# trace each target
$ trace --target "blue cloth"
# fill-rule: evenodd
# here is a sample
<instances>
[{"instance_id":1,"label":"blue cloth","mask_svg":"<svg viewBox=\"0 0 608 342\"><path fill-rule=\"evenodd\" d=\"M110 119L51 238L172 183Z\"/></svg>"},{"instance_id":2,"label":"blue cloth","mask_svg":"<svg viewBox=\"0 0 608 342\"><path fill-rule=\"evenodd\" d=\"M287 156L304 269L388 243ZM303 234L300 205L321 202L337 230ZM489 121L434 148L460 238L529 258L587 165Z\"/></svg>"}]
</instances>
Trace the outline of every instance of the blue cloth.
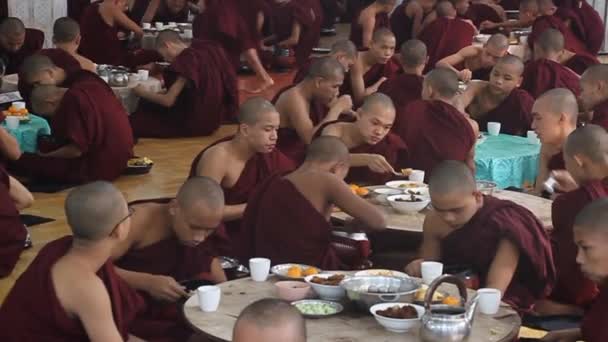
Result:
<instances>
[{"instance_id":1,"label":"blue cloth","mask_svg":"<svg viewBox=\"0 0 608 342\"><path fill-rule=\"evenodd\" d=\"M540 151L540 144L533 144L529 142L527 138L516 136L507 135L491 136L486 135L487 139L476 147L475 163L476 165L476 176L477 180L487 180L495 182L499 188L503 189L512 186L522 188L525 182L533 184L537 177Z\"/></svg>"},{"instance_id":2,"label":"blue cloth","mask_svg":"<svg viewBox=\"0 0 608 342\"><path fill-rule=\"evenodd\" d=\"M36 153L38 150L38 137L41 135L51 135L51 130L49 124L44 118L29 113L30 122L21 122L19 126L16 130L7 130L15 137L18 142L22 152ZM2 126L6 129L6 121L2 122Z\"/></svg>"}]
</instances>

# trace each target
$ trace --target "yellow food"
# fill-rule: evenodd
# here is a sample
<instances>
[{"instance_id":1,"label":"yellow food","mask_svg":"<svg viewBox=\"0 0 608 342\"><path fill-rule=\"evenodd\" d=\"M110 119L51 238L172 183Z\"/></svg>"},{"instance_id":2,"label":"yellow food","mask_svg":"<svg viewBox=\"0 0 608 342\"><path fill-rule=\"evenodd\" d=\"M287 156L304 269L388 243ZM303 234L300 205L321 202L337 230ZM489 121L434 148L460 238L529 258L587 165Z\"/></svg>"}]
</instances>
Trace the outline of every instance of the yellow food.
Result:
<instances>
[{"instance_id":1,"label":"yellow food","mask_svg":"<svg viewBox=\"0 0 608 342\"><path fill-rule=\"evenodd\" d=\"M415 300L420 302L425 301L427 290L428 292L428 285L423 284L416 294L415 296ZM432 301L434 302L441 301L445 298L445 295L438 291L435 291L433 295Z\"/></svg>"},{"instance_id":2,"label":"yellow food","mask_svg":"<svg viewBox=\"0 0 608 342\"><path fill-rule=\"evenodd\" d=\"M349 186L350 188L353 193L353 194L357 194L357 189L359 189L359 186L355 184L350 184Z\"/></svg>"},{"instance_id":3,"label":"yellow food","mask_svg":"<svg viewBox=\"0 0 608 342\"><path fill-rule=\"evenodd\" d=\"M453 306L459 306L460 304L460 298L453 296L448 296L443 299L442 304Z\"/></svg>"},{"instance_id":4,"label":"yellow food","mask_svg":"<svg viewBox=\"0 0 608 342\"><path fill-rule=\"evenodd\" d=\"M319 270L317 268L313 267L308 267L308 268L304 270L303 275L304 276L314 275L319 273Z\"/></svg>"},{"instance_id":5,"label":"yellow food","mask_svg":"<svg viewBox=\"0 0 608 342\"><path fill-rule=\"evenodd\" d=\"M366 188L360 187L354 190L357 195L361 196L365 196L369 194L369 190Z\"/></svg>"},{"instance_id":6,"label":"yellow food","mask_svg":"<svg viewBox=\"0 0 608 342\"><path fill-rule=\"evenodd\" d=\"M288 269L287 274L288 277L295 278L301 278L303 275L303 271L301 267L296 265L297 266L292 266Z\"/></svg>"},{"instance_id":7,"label":"yellow food","mask_svg":"<svg viewBox=\"0 0 608 342\"><path fill-rule=\"evenodd\" d=\"M413 170L412 168L403 168L405 169L401 169L401 173L405 176L410 176L412 174Z\"/></svg>"}]
</instances>

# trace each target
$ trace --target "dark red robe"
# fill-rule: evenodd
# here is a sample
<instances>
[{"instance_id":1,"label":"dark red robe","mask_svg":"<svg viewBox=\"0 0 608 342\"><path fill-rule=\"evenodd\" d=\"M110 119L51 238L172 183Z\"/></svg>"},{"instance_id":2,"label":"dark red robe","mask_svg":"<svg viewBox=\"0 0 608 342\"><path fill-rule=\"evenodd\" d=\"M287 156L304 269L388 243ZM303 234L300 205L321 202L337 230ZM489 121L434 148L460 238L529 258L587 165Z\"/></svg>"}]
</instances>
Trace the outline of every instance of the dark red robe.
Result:
<instances>
[{"instance_id":1,"label":"dark red robe","mask_svg":"<svg viewBox=\"0 0 608 342\"><path fill-rule=\"evenodd\" d=\"M502 9L509 10L519 10L520 2L520 0L500 0L498 4L504 8Z\"/></svg>"},{"instance_id":2,"label":"dark red robe","mask_svg":"<svg viewBox=\"0 0 608 342\"><path fill-rule=\"evenodd\" d=\"M584 275L576 261L578 249L573 236L573 227L576 216L586 205L600 198L608 197L608 182L592 181L581 184L580 188L571 192L562 194L555 199L552 206L552 217L553 229L552 236L553 252L558 276L556 284L550 298L561 303L586 307L593 302L599 291L595 283Z\"/></svg>"},{"instance_id":3,"label":"dark red robe","mask_svg":"<svg viewBox=\"0 0 608 342\"><path fill-rule=\"evenodd\" d=\"M59 142L75 144L83 152L81 157L69 159L45 157L36 154L24 153L14 166L16 171L32 178L44 181L67 183L83 183L98 180L111 181L119 177L126 168L128 160L132 157L133 141L133 136L126 111L109 86L98 76L88 71L82 70L72 74L66 82L69 87L50 122L52 136Z\"/></svg>"},{"instance_id":4,"label":"dark red robe","mask_svg":"<svg viewBox=\"0 0 608 342\"><path fill-rule=\"evenodd\" d=\"M590 67L597 64L600 64L599 60L593 55L586 53L581 54L577 54L575 55L564 63L563 64L567 67L572 70L579 75L581 75Z\"/></svg>"},{"instance_id":5,"label":"dark red robe","mask_svg":"<svg viewBox=\"0 0 608 342\"><path fill-rule=\"evenodd\" d=\"M392 77L386 81L380 86L378 91L390 97L392 100L396 108L403 108L413 101L421 99L422 87L424 78L418 75L405 73Z\"/></svg>"},{"instance_id":6,"label":"dark red robe","mask_svg":"<svg viewBox=\"0 0 608 342\"><path fill-rule=\"evenodd\" d=\"M523 81L520 87L535 98L537 98L547 91L556 88L566 88L570 90L577 96L580 94L580 80L577 74L571 70L557 62L545 59L540 59L535 61L531 61L526 64L523 75Z\"/></svg>"},{"instance_id":7,"label":"dark red robe","mask_svg":"<svg viewBox=\"0 0 608 342\"><path fill-rule=\"evenodd\" d=\"M594 107L593 112L593 117L591 121L592 124L595 124L604 127L607 131L608 129L608 100Z\"/></svg>"},{"instance_id":8,"label":"dark red robe","mask_svg":"<svg viewBox=\"0 0 608 342\"><path fill-rule=\"evenodd\" d=\"M531 126L532 120L532 107L534 103L534 99L525 90L519 89L514 89L496 108L486 113L480 118L476 119L481 131L487 131L487 122L501 122L501 132L512 135L518 135L525 136Z\"/></svg>"},{"instance_id":9,"label":"dark red robe","mask_svg":"<svg viewBox=\"0 0 608 342\"><path fill-rule=\"evenodd\" d=\"M395 77L403 72L401 65L397 58L393 56L387 63L383 64L378 63L374 65L363 75L364 85L366 88L372 85L378 81L383 77L387 77L387 81ZM340 95L352 95L352 84L350 71L345 74L344 82L340 89Z\"/></svg>"},{"instance_id":10,"label":"dark red robe","mask_svg":"<svg viewBox=\"0 0 608 342\"><path fill-rule=\"evenodd\" d=\"M168 108L141 99L137 110L130 118L135 136L140 137L155 137L162 138L200 136L210 135L217 130L223 121L228 121L234 117L238 109L237 77L220 45L211 41L194 40L191 47L184 50L173 62L165 75L165 82L168 89L180 76L187 79L187 84L178 97L174 105Z\"/></svg>"},{"instance_id":11,"label":"dark red robe","mask_svg":"<svg viewBox=\"0 0 608 342\"><path fill-rule=\"evenodd\" d=\"M474 23L475 27L479 28L482 22L487 21L498 23L502 22L503 20L497 11L492 7L482 3L471 3L467 11L464 16L465 18L470 20ZM483 30L482 33L487 34L493 34L501 31L498 29L491 29L489 30Z\"/></svg>"},{"instance_id":12,"label":"dark red robe","mask_svg":"<svg viewBox=\"0 0 608 342\"><path fill-rule=\"evenodd\" d=\"M364 7L354 16L351 25L350 31L350 35L349 39L360 49L364 49L363 40L363 28L359 21L360 16L362 11L368 7ZM375 25L372 31L375 31L380 28L390 28L390 21L389 17L387 13L378 13L375 18Z\"/></svg>"},{"instance_id":13,"label":"dark red robe","mask_svg":"<svg viewBox=\"0 0 608 342\"><path fill-rule=\"evenodd\" d=\"M485 195L483 206L466 225L449 233L441 242L441 259L444 264L453 265L464 265L471 266L472 270L479 275L481 287L485 287L488 274L500 241L506 238L518 248L520 255L517 268L510 283L503 296L503 300L519 312L529 312L537 300L545 298L551 291L556 277L550 241L542 223L527 209L510 201L506 201Z\"/></svg>"},{"instance_id":14,"label":"dark red robe","mask_svg":"<svg viewBox=\"0 0 608 342\"><path fill-rule=\"evenodd\" d=\"M429 60L426 68L425 73L433 69L438 61L446 57L454 54L458 52L463 48L473 44L473 37L475 34L475 28L470 24L458 18L452 19L443 17L437 19L425 27L419 34L418 39L426 44L429 54Z\"/></svg>"},{"instance_id":15,"label":"dark red robe","mask_svg":"<svg viewBox=\"0 0 608 342\"><path fill-rule=\"evenodd\" d=\"M390 27L396 38L396 46L398 50L403 43L413 38L413 28L414 18L407 16L406 12L406 8L408 4L408 1L406 1L395 8L390 17Z\"/></svg>"},{"instance_id":16,"label":"dark red robe","mask_svg":"<svg viewBox=\"0 0 608 342\"><path fill-rule=\"evenodd\" d=\"M549 170L549 171L560 170L564 170L566 169L563 155L563 151L560 151L560 152L552 156L549 160L547 165Z\"/></svg>"},{"instance_id":17,"label":"dark red robe","mask_svg":"<svg viewBox=\"0 0 608 342\"><path fill-rule=\"evenodd\" d=\"M83 13L87 6L91 5L91 0L67 0L67 4L68 8L67 10L68 16L69 17L79 22Z\"/></svg>"},{"instance_id":18,"label":"dark red robe","mask_svg":"<svg viewBox=\"0 0 608 342\"><path fill-rule=\"evenodd\" d=\"M399 124L393 127L393 132L399 135L408 146L409 158L408 167L425 171L428 176L435 166L446 160L466 161L477 140L473 130L465 115L449 104L439 101L429 101L419 100L411 103L403 109L399 108L397 114Z\"/></svg>"},{"instance_id":19,"label":"dark red robe","mask_svg":"<svg viewBox=\"0 0 608 342\"><path fill-rule=\"evenodd\" d=\"M608 341L608 326L606 323L606 318L608 314L608 286L602 286L599 295L590 310L587 311L584 317L581 327L582 339L587 342L601 342Z\"/></svg>"},{"instance_id":20,"label":"dark red robe","mask_svg":"<svg viewBox=\"0 0 608 342\"><path fill-rule=\"evenodd\" d=\"M72 236L66 236L49 243L43 247L25 272L20 276L0 309L0 317L3 327L0 331L0 340L7 342L30 341L46 341L50 342L69 341L90 341L82 324L78 319L69 317L56 295L51 273L52 266L68 252L72 244ZM115 273L114 266L109 260L98 270L97 275L103 282L108 292L110 298L114 322L123 339L126 341L136 316L143 310L145 305L142 298Z\"/></svg>"},{"instance_id":21,"label":"dark red robe","mask_svg":"<svg viewBox=\"0 0 608 342\"><path fill-rule=\"evenodd\" d=\"M589 52L596 55L600 50L604 42L605 30L603 19L595 9L585 0L566 0L558 8L555 15L565 21L569 21L569 26L572 31L586 46Z\"/></svg>"},{"instance_id":22,"label":"dark red robe","mask_svg":"<svg viewBox=\"0 0 608 342\"><path fill-rule=\"evenodd\" d=\"M295 169L296 165L279 150L276 149L268 153L257 153L248 160L236 183L230 188L223 187L226 205L236 205L245 203L249 203L253 191L256 186L274 174L281 174L289 172ZM224 227L220 227L212 236L204 242L217 255L230 256L235 255L232 244L235 237L240 233L241 219L224 222ZM194 177L199 163L203 155L209 148L222 142L231 140L234 136L230 136L225 138L221 139L210 145L198 154L192 162L189 177Z\"/></svg>"},{"instance_id":23,"label":"dark red robe","mask_svg":"<svg viewBox=\"0 0 608 342\"><path fill-rule=\"evenodd\" d=\"M563 20L555 15L550 16L542 16L537 18L534 22L531 33L528 37L528 45L533 51L534 43L546 29L552 28L561 32L564 38L564 47L565 49L578 54L590 53L583 41L581 41L563 21Z\"/></svg>"},{"instance_id":24,"label":"dark red robe","mask_svg":"<svg viewBox=\"0 0 608 342\"><path fill-rule=\"evenodd\" d=\"M0 59L5 63L5 75L18 73L22 64L25 59L41 50L44 42L45 37L44 32L36 29L26 29L25 40L23 45L17 52L9 52L0 46Z\"/></svg>"},{"instance_id":25,"label":"dark red robe","mask_svg":"<svg viewBox=\"0 0 608 342\"><path fill-rule=\"evenodd\" d=\"M14 268L24 248L27 232L20 218L19 212L16 207L14 201L9 195L10 187L9 176L4 167L4 165L0 164L0 256L0 278L8 276Z\"/></svg>"}]
</instances>

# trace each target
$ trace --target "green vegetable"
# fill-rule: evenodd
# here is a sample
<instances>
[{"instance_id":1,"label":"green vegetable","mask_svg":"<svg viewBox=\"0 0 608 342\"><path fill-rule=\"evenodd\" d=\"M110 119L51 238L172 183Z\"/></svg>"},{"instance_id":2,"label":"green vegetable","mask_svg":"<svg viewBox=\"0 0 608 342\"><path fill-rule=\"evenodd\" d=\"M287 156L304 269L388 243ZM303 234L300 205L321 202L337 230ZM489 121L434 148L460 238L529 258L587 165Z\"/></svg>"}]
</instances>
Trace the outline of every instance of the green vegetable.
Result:
<instances>
[{"instance_id":1,"label":"green vegetable","mask_svg":"<svg viewBox=\"0 0 608 342\"><path fill-rule=\"evenodd\" d=\"M302 314L309 315L331 315L336 313L337 311L334 306L324 303L302 303L295 306Z\"/></svg>"}]
</instances>

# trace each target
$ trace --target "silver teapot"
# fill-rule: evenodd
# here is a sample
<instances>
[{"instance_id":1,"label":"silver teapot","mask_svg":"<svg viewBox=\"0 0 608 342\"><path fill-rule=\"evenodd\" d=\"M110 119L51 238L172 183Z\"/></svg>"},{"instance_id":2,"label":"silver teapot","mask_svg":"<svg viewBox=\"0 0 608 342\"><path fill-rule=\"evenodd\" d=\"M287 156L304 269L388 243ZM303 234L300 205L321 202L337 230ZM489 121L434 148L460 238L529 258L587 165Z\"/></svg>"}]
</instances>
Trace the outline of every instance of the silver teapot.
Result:
<instances>
[{"instance_id":1,"label":"silver teapot","mask_svg":"<svg viewBox=\"0 0 608 342\"><path fill-rule=\"evenodd\" d=\"M477 305L477 295L467 306L467 291L463 282L458 278L452 275L444 275L434 280L430 286L426 294L425 301L425 313L421 319L420 338L426 342L455 342L466 341L471 332L475 312ZM458 307L443 305L432 305L432 300L434 293L440 285L445 282L454 283L458 288L460 293L462 306Z\"/></svg>"},{"instance_id":2,"label":"silver teapot","mask_svg":"<svg viewBox=\"0 0 608 342\"><path fill-rule=\"evenodd\" d=\"M113 70L110 75L109 78L109 82L110 86L115 87L124 87L128 86L129 82L129 73L124 71L118 70Z\"/></svg>"}]
</instances>

